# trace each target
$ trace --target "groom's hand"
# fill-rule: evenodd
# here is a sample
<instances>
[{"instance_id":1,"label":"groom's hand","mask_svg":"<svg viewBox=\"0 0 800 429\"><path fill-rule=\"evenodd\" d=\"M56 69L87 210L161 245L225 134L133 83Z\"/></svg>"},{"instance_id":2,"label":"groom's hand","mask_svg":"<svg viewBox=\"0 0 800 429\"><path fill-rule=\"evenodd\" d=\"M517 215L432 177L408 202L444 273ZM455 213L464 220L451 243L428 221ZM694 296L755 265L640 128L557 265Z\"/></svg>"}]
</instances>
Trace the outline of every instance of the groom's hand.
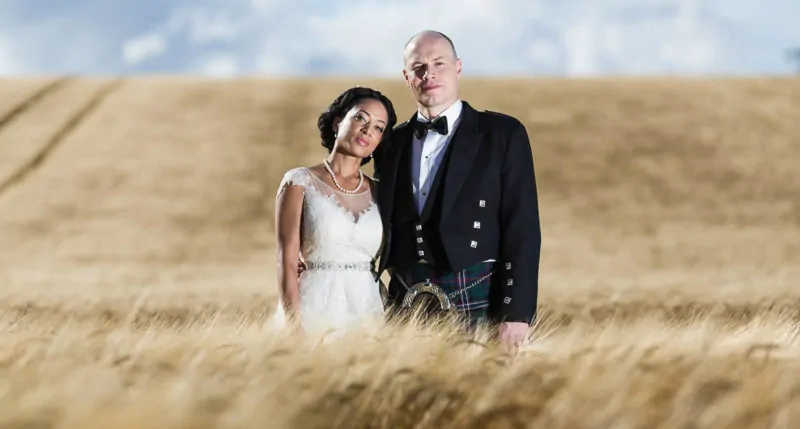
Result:
<instances>
[{"instance_id":1,"label":"groom's hand","mask_svg":"<svg viewBox=\"0 0 800 429\"><path fill-rule=\"evenodd\" d=\"M529 324L522 322L502 322L499 326L499 338L501 342L508 346L511 346L517 349L523 345L527 338L530 328Z\"/></svg>"}]
</instances>

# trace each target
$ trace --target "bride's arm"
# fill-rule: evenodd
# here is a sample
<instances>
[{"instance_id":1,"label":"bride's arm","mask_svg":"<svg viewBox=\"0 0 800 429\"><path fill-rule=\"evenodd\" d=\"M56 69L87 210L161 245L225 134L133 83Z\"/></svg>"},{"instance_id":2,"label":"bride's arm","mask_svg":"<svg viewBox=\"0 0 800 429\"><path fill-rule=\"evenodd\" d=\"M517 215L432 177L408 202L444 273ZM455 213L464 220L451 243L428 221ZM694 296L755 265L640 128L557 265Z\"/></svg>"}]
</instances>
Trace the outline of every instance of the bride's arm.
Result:
<instances>
[{"instance_id":1,"label":"bride's arm","mask_svg":"<svg viewBox=\"0 0 800 429\"><path fill-rule=\"evenodd\" d=\"M276 201L275 211L277 244L276 254L277 258L277 275L281 300L288 316L294 320L299 304L299 283L297 271L300 243L300 233L302 206L304 195L303 186L292 185L285 188Z\"/></svg>"}]
</instances>

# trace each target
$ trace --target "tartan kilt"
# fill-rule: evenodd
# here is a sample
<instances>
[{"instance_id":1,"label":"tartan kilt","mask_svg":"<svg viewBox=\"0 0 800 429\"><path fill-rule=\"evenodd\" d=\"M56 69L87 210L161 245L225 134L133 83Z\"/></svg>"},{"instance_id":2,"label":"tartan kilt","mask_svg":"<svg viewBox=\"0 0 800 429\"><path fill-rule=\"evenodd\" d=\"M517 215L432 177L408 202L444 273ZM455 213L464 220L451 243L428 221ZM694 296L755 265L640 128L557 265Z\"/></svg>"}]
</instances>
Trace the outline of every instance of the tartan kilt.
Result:
<instances>
[{"instance_id":1,"label":"tartan kilt","mask_svg":"<svg viewBox=\"0 0 800 429\"><path fill-rule=\"evenodd\" d=\"M391 301L398 304L402 302L406 289L403 283L409 287L419 282L423 282L428 279L442 289L448 296L457 313L462 317L472 326L477 322L489 319L490 295L490 287L493 279L487 275L494 271L496 262L491 261L479 263L458 271L441 273L434 270L429 264L415 264L407 271L401 273L395 272L392 277L399 277L402 282L395 278L390 282L396 285L390 293ZM479 280L476 285L471 284Z\"/></svg>"}]
</instances>

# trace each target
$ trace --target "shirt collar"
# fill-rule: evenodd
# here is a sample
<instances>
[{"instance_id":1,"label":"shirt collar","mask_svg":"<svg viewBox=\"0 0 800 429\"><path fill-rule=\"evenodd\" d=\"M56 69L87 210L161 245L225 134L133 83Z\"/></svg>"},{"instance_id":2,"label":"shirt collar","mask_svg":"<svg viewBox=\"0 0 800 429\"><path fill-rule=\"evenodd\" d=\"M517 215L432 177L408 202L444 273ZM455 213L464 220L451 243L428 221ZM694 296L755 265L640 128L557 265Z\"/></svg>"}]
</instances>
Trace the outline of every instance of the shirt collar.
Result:
<instances>
[{"instance_id":1,"label":"shirt collar","mask_svg":"<svg viewBox=\"0 0 800 429\"><path fill-rule=\"evenodd\" d=\"M448 135L453 133L456 123L460 116L463 108L463 104L461 100L457 99L454 103L439 115L439 117L443 116L447 118L448 128ZM417 120L421 122L427 122L430 120L426 117L418 110L417 113Z\"/></svg>"}]
</instances>

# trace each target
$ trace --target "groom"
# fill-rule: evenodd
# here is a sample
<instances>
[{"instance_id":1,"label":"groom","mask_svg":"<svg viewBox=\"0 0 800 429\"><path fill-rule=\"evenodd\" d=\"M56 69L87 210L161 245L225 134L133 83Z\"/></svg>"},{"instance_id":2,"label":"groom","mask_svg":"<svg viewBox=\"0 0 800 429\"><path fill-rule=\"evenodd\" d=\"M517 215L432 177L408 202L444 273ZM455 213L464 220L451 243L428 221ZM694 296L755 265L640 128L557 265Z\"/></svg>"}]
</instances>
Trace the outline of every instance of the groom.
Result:
<instances>
[{"instance_id":1,"label":"groom","mask_svg":"<svg viewBox=\"0 0 800 429\"><path fill-rule=\"evenodd\" d=\"M459 82L462 65L451 40L441 32L425 31L413 36L405 47L403 76L417 103L417 112L407 121L397 126L388 141L381 145L374 155L375 175L380 181L378 199L387 239L380 258L378 273L389 271L388 298L393 307L400 307L414 296L414 285L429 282L439 287L441 299L447 301L471 322L484 321L497 323L499 340L518 346L523 342L536 315L541 238L537 191L531 147L525 127L516 118L499 113L476 110L459 96Z\"/></svg>"}]
</instances>

